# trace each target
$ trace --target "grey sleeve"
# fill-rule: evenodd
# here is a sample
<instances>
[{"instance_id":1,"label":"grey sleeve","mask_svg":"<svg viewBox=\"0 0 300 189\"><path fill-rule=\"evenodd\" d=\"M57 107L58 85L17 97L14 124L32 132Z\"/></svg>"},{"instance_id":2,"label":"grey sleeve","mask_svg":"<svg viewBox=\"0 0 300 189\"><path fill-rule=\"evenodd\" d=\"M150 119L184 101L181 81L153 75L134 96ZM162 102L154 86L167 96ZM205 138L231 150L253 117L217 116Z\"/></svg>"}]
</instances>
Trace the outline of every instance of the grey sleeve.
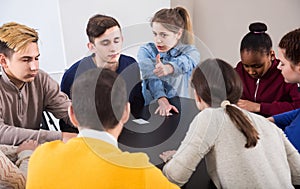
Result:
<instances>
[{"instance_id":1,"label":"grey sleeve","mask_svg":"<svg viewBox=\"0 0 300 189\"><path fill-rule=\"evenodd\" d=\"M206 112L205 114L201 112L194 119L190 125L190 127L186 135L179 148L170 161L163 167L163 172L170 181L180 186L184 185L189 179L201 160L210 150L214 144L216 138L218 134L218 131L214 131L216 127L212 127L210 124L211 120L211 116L210 112Z\"/></svg>"},{"instance_id":2,"label":"grey sleeve","mask_svg":"<svg viewBox=\"0 0 300 189\"><path fill-rule=\"evenodd\" d=\"M62 136L61 132L57 131L37 130L27 129L13 126L4 124L1 120L1 117L0 119L0 144L14 145L18 145L27 140L38 140L39 143L43 143L48 141L57 140L61 140Z\"/></svg>"}]
</instances>

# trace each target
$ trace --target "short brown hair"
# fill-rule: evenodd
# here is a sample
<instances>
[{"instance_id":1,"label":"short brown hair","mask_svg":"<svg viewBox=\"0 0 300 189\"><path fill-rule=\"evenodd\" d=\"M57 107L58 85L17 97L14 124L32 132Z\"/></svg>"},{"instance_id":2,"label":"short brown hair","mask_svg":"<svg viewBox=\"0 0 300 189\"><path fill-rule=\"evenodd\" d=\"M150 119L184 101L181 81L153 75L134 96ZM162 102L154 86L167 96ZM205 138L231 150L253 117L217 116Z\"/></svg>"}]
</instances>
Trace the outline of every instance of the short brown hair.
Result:
<instances>
[{"instance_id":1,"label":"short brown hair","mask_svg":"<svg viewBox=\"0 0 300 189\"><path fill-rule=\"evenodd\" d=\"M121 28L117 20L114 18L113 17L99 14L97 14L95 15L89 19L86 30L86 32L90 42L94 43L94 39L102 35L108 29L112 27L117 26L120 28Z\"/></svg>"},{"instance_id":2,"label":"short brown hair","mask_svg":"<svg viewBox=\"0 0 300 189\"><path fill-rule=\"evenodd\" d=\"M115 127L119 122L124 112L127 101L127 94L125 80L124 82L123 78L116 73L108 69L95 68L87 71L77 78L74 83L72 87L72 102L75 114L76 117L79 123L79 126L96 130L111 129Z\"/></svg>"}]
</instances>

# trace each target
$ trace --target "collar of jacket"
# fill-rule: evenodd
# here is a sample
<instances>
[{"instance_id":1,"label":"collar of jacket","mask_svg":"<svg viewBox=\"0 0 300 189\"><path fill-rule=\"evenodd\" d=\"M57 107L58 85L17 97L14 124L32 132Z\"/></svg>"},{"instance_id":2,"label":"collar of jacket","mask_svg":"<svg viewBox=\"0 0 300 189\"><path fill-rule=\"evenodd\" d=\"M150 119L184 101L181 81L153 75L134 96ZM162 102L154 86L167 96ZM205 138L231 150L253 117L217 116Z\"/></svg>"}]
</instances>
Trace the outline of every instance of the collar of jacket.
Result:
<instances>
[{"instance_id":1,"label":"collar of jacket","mask_svg":"<svg viewBox=\"0 0 300 189\"><path fill-rule=\"evenodd\" d=\"M183 45L180 41L176 46L171 49L170 49L168 53L172 56L174 57L179 56L182 52L182 50L184 46L184 43Z\"/></svg>"}]
</instances>

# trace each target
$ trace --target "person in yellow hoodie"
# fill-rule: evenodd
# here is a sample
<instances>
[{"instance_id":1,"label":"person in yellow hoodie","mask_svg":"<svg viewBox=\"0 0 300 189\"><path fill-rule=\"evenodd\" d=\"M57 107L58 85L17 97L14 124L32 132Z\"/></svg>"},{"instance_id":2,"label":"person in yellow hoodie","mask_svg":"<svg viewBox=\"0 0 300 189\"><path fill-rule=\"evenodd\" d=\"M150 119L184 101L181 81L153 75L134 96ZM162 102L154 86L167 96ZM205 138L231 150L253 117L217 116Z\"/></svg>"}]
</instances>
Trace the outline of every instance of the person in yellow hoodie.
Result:
<instances>
[{"instance_id":1,"label":"person in yellow hoodie","mask_svg":"<svg viewBox=\"0 0 300 189\"><path fill-rule=\"evenodd\" d=\"M119 149L117 140L122 130L124 124L128 121L130 113L130 105L127 100L126 89L124 80L114 72L107 69L94 68L81 75L74 83L72 89L72 104L69 108L69 116L73 124L77 126L79 131L78 137L73 138L66 143L59 141L54 141L43 144L36 149L29 160L28 173L26 188L30 189L43 188L59 189L70 188L74 189L79 188L109 188L114 189L121 188L140 189L145 188L149 189L154 188L179 188L167 180L159 169L149 162L148 156L143 153L135 153L123 152Z\"/></svg>"}]
</instances>

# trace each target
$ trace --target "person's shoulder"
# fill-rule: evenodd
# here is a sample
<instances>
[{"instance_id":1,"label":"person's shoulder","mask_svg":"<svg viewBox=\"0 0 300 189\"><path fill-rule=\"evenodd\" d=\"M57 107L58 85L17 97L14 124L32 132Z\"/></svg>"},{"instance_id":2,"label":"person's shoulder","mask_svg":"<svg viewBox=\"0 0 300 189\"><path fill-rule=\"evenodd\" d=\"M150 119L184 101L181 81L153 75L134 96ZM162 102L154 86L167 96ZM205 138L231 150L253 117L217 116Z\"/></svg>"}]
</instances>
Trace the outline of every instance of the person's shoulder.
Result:
<instances>
[{"instance_id":1,"label":"person's shoulder","mask_svg":"<svg viewBox=\"0 0 300 189\"><path fill-rule=\"evenodd\" d=\"M129 64L136 63L135 57L134 59L133 57L123 54L121 54L120 57L120 61L121 65L123 63Z\"/></svg>"},{"instance_id":2,"label":"person's shoulder","mask_svg":"<svg viewBox=\"0 0 300 189\"><path fill-rule=\"evenodd\" d=\"M239 108L242 112L243 113L247 116L252 118L253 119L257 120L268 121L266 118L259 114L252 112L248 111L244 109Z\"/></svg>"},{"instance_id":3,"label":"person's shoulder","mask_svg":"<svg viewBox=\"0 0 300 189\"><path fill-rule=\"evenodd\" d=\"M81 63L84 58L80 60L79 60L73 64L65 71L64 75L67 75L71 73L76 72L77 69L80 63L80 61Z\"/></svg>"},{"instance_id":4,"label":"person's shoulder","mask_svg":"<svg viewBox=\"0 0 300 189\"><path fill-rule=\"evenodd\" d=\"M272 125L274 124L265 117L256 113L247 111L248 110L240 109L244 114L246 116L253 122L254 122L254 126L259 127L267 127L268 125Z\"/></svg>"},{"instance_id":5,"label":"person's shoulder","mask_svg":"<svg viewBox=\"0 0 300 189\"><path fill-rule=\"evenodd\" d=\"M138 51L137 56L138 60L140 61L144 59L153 58L155 58L158 53L159 53L154 43L150 42L151 43L148 43L141 45Z\"/></svg>"},{"instance_id":6,"label":"person's shoulder","mask_svg":"<svg viewBox=\"0 0 300 189\"><path fill-rule=\"evenodd\" d=\"M274 59L272 62L272 64L276 66L277 69L278 64L279 66L280 60L278 59Z\"/></svg>"},{"instance_id":7,"label":"person's shoulder","mask_svg":"<svg viewBox=\"0 0 300 189\"><path fill-rule=\"evenodd\" d=\"M32 157L38 156L42 154L47 154L57 150L58 148L64 144L61 140L54 140L56 141L46 142L37 147L34 151L32 155Z\"/></svg>"},{"instance_id":8,"label":"person's shoulder","mask_svg":"<svg viewBox=\"0 0 300 189\"><path fill-rule=\"evenodd\" d=\"M48 73L43 70L39 69L39 70L33 82L34 84L34 85L38 86L36 85L41 85L43 87L46 85L52 85L50 86L58 85L58 82Z\"/></svg>"},{"instance_id":9,"label":"person's shoulder","mask_svg":"<svg viewBox=\"0 0 300 189\"><path fill-rule=\"evenodd\" d=\"M281 72L282 71L277 68L280 62L278 59L274 59L273 61L272 59L272 63L271 65L267 71L266 74L264 74L262 78L264 79L273 78L277 78L275 79L280 80L284 83L287 83L285 82L284 82L284 78L281 73Z\"/></svg>"},{"instance_id":10,"label":"person's shoulder","mask_svg":"<svg viewBox=\"0 0 300 189\"><path fill-rule=\"evenodd\" d=\"M173 57L177 57L183 55L188 55L188 56L193 58L196 62L197 64L200 60L200 53L196 46L192 44L187 44L179 43L174 47L169 50L168 53L170 55Z\"/></svg>"},{"instance_id":11,"label":"person's shoulder","mask_svg":"<svg viewBox=\"0 0 300 189\"><path fill-rule=\"evenodd\" d=\"M180 49L197 49L197 48L194 44L190 44L178 43L175 47L175 48Z\"/></svg>"},{"instance_id":12,"label":"person's shoulder","mask_svg":"<svg viewBox=\"0 0 300 189\"><path fill-rule=\"evenodd\" d=\"M154 165L149 162L149 158L148 155L142 152L131 153L127 152L122 152L120 157L122 160L122 164L127 167L140 168L145 168L154 167Z\"/></svg>"},{"instance_id":13,"label":"person's shoulder","mask_svg":"<svg viewBox=\"0 0 300 189\"><path fill-rule=\"evenodd\" d=\"M34 82L44 81L49 79L50 78L51 78L49 74L43 70L41 69L40 68L34 80Z\"/></svg>"},{"instance_id":14,"label":"person's shoulder","mask_svg":"<svg viewBox=\"0 0 300 189\"><path fill-rule=\"evenodd\" d=\"M276 59L274 61L273 59L271 66L268 71L270 70L271 74L278 73L276 74L280 73L281 75L281 71L277 68L279 64L280 61ZM282 77L283 79L283 76Z\"/></svg>"},{"instance_id":15,"label":"person's shoulder","mask_svg":"<svg viewBox=\"0 0 300 189\"><path fill-rule=\"evenodd\" d=\"M241 72L243 68L242 62L240 60L236 65L234 69L238 72Z\"/></svg>"},{"instance_id":16,"label":"person's shoulder","mask_svg":"<svg viewBox=\"0 0 300 189\"><path fill-rule=\"evenodd\" d=\"M47 72L41 69L39 69L37 76L43 75L41 76L48 75L49 75Z\"/></svg>"},{"instance_id":17,"label":"person's shoulder","mask_svg":"<svg viewBox=\"0 0 300 189\"><path fill-rule=\"evenodd\" d=\"M153 42L149 42L147 43L146 43L140 46L140 49L145 49L155 51L153 50L157 50L157 49L154 43Z\"/></svg>"},{"instance_id":18,"label":"person's shoulder","mask_svg":"<svg viewBox=\"0 0 300 189\"><path fill-rule=\"evenodd\" d=\"M132 160L135 159L140 161L140 163L145 164L145 165L149 163L149 159L148 155L142 152L137 152L133 153L127 152L122 152L122 154L124 157L128 157L127 158Z\"/></svg>"},{"instance_id":19,"label":"person's shoulder","mask_svg":"<svg viewBox=\"0 0 300 189\"><path fill-rule=\"evenodd\" d=\"M206 108L199 112L198 115L205 114L205 115L214 114L219 114L224 112L225 111L221 108L215 108L210 107Z\"/></svg>"},{"instance_id":20,"label":"person's shoulder","mask_svg":"<svg viewBox=\"0 0 300 189\"><path fill-rule=\"evenodd\" d=\"M198 123L211 122L211 121L216 122L220 119L223 119L224 113L224 109L220 108L214 108L208 107L198 113L194 118L194 122Z\"/></svg>"},{"instance_id":21,"label":"person's shoulder","mask_svg":"<svg viewBox=\"0 0 300 189\"><path fill-rule=\"evenodd\" d=\"M73 78L74 80L76 74L79 67L80 66L85 67L87 63L88 64L92 64L89 62L93 62L91 55L86 57L85 57L79 60L73 64L67 69L65 71L62 78L62 83L73 81Z\"/></svg>"},{"instance_id":22,"label":"person's shoulder","mask_svg":"<svg viewBox=\"0 0 300 189\"><path fill-rule=\"evenodd\" d=\"M63 141L59 140L55 140L53 141L52 141L44 143L41 145L40 146L44 148L56 148L60 146L65 144Z\"/></svg>"}]
</instances>

